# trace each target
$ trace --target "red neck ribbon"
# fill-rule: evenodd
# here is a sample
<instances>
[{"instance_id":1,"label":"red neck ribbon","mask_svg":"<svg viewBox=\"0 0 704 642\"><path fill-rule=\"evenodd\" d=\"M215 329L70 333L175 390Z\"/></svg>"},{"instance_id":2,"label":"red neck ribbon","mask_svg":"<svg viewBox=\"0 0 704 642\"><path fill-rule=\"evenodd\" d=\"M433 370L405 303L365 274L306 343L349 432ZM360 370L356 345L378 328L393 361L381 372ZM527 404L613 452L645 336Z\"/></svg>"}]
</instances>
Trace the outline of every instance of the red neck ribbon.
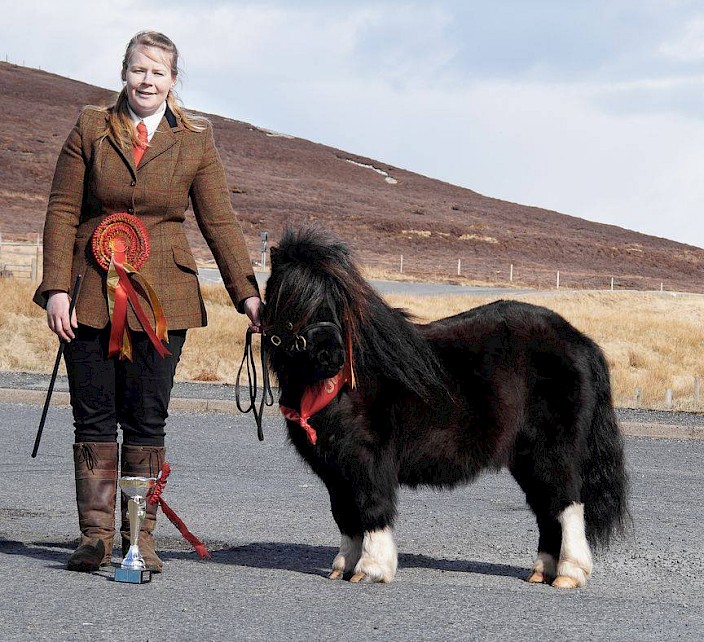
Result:
<instances>
[{"instance_id":1,"label":"red neck ribbon","mask_svg":"<svg viewBox=\"0 0 704 642\"><path fill-rule=\"evenodd\" d=\"M165 461L156 482L147 497L147 502L151 504L158 504L166 516L179 531L182 535L194 548L200 559L211 558L211 556L205 545L194 535L190 532L184 523L168 505L161 495L163 491L168 477L171 471L170 465Z\"/></svg>"},{"instance_id":2,"label":"red neck ribbon","mask_svg":"<svg viewBox=\"0 0 704 642\"><path fill-rule=\"evenodd\" d=\"M348 357L342 370L335 376L321 381L306 389L301 399L299 412L292 408L280 404L280 409L285 419L298 423L306 433L311 444L315 445L317 441L317 434L314 428L308 422L311 416L323 409L333 400L346 384L350 383L351 387L355 388L354 375L351 363L351 351L348 350Z\"/></svg>"}]
</instances>

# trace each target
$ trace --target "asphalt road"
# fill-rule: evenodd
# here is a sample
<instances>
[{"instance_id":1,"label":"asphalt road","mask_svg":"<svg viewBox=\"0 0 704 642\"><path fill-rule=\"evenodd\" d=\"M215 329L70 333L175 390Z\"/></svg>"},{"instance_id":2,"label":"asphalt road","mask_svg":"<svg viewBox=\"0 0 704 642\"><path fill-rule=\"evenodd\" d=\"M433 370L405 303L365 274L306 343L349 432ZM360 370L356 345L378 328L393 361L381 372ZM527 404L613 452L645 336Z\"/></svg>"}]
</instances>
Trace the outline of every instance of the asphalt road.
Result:
<instances>
[{"instance_id":1,"label":"asphalt road","mask_svg":"<svg viewBox=\"0 0 704 642\"><path fill-rule=\"evenodd\" d=\"M584 590L566 591L524 583L536 547L537 529L516 485L507 474L487 474L472 485L450 492L402 492L396 533L401 569L391 585L354 585L324 577L339 542L323 486L305 468L285 439L282 419L267 415L264 443L257 442L252 418L225 414L174 412L170 418L168 459L174 468L164 497L214 555L211 561L200 562L169 521L160 516L157 537L166 571L143 586L115 584L106 572L85 575L64 570L77 536L71 456L70 410L52 407L37 459L29 458L42 406L2 403L0 429L0 640L441 640L704 640L704 530L701 525L703 511L704 442L627 437L627 458L632 481L631 507L634 524L627 538L596 556L594 576Z\"/></svg>"},{"instance_id":2,"label":"asphalt road","mask_svg":"<svg viewBox=\"0 0 704 642\"><path fill-rule=\"evenodd\" d=\"M447 283L428 283L405 281L370 280L369 282L380 294L405 294L417 296L436 296L468 294L487 296L494 296L499 295L510 296L530 291L525 289L511 288L485 287L466 286ZM223 282L218 269L200 267L199 272L199 278L202 283L213 284L219 284ZM263 293L269 272L257 272L255 274L261 290Z\"/></svg>"}]
</instances>

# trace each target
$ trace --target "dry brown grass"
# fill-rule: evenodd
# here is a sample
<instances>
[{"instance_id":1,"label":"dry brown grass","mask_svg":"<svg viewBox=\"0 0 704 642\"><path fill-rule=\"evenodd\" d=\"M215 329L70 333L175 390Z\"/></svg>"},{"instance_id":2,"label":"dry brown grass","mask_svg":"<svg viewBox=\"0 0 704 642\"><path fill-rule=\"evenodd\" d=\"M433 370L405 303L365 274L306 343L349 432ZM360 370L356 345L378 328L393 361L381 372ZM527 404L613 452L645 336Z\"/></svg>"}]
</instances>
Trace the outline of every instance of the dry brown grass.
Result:
<instances>
[{"instance_id":1,"label":"dry brown grass","mask_svg":"<svg viewBox=\"0 0 704 642\"><path fill-rule=\"evenodd\" d=\"M247 326L244 316L235 311L223 287L205 286L203 290L210 324L206 327L190 330L178 370L178 380L233 382L243 350L243 340ZM57 341L46 325L44 312L30 300L36 285L25 279L0 279L0 298L4 303L0 308L0 370L50 373L54 363ZM59 373L66 374L63 363Z\"/></svg>"},{"instance_id":2,"label":"dry brown grass","mask_svg":"<svg viewBox=\"0 0 704 642\"><path fill-rule=\"evenodd\" d=\"M695 399L695 377L704 380L704 367L701 356L704 333L704 297L696 295L677 295L665 293L603 292L565 291L523 295L517 298L554 309L600 344L606 353L611 369L616 405L635 406L635 390L640 389L640 406L650 408L665 408L666 389L672 389L675 409L704 410L704 403ZM209 327L189 331L177 378L181 380L215 381L233 383L242 354L246 323L244 317L235 312L222 286L205 286L204 291L209 318ZM51 372L57 341L46 327L44 313L30 301L34 285L24 279L0 279L0 371ZM422 322L453 314L489 302L492 298L471 296L416 297L392 295L385 297L391 305L407 309Z\"/></svg>"},{"instance_id":3,"label":"dry brown grass","mask_svg":"<svg viewBox=\"0 0 704 642\"><path fill-rule=\"evenodd\" d=\"M572 291L557 291L549 293L520 295L513 297L550 308L561 314L600 345L606 354L611 372L616 405L627 407L639 405L648 408L666 408L666 391L671 388L673 396L673 408L683 410L704 410L704 398L697 400L695 396L695 377L704 382L704 364L701 357L704 340L704 297L700 295L659 293ZM457 313L502 297L453 296L416 298L390 295L387 299L391 305L408 309L422 322ZM641 392L636 400L636 389Z\"/></svg>"}]
</instances>

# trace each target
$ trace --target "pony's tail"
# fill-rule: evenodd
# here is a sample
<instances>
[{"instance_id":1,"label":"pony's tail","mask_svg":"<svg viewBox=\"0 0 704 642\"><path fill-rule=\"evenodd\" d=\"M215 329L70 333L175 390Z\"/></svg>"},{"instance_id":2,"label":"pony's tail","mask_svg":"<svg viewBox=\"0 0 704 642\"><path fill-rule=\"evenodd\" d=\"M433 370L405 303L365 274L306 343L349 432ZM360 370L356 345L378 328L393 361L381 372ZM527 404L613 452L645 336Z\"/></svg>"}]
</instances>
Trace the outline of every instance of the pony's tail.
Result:
<instances>
[{"instance_id":1,"label":"pony's tail","mask_svg":"<svg viewBox=\"0 0 704 642\"><path fill-rule=\"evenodd\" d=\"M597 347L597 351L592 362L593 378L596 388L596 403L586 444L587 452L582 464L582 499L584 506L587 538L592 546L607 546L614 535L623 535L628 517L627 497L628 489L628 478L625 467L623 441L617 422L612 400L608 366L601 350Z\"/></svg>"}]
</instances>

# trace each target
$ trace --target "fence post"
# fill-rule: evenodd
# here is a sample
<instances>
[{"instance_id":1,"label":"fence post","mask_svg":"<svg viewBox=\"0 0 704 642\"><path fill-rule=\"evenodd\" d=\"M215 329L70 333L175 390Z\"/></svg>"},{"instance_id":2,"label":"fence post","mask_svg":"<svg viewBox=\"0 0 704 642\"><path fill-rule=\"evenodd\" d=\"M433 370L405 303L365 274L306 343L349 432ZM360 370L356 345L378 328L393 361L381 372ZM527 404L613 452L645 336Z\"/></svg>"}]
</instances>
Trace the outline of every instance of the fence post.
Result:
<instances>
[{"instance_id":1,"label":"fence post","mask_svg":"<svg viewBox=\"0 0 704 642\"><path fill-rule=\"evenodd\" d=\"M559 289L560 287L560 273L561 272L557 271L556 284L556 288Z\"/></svg>"},{"instance_id":2,"label":"fence post","mask_svg":"<svg viewBox=\"0 0 704 642\"><path fill-rule=\"evenodd\" d=\"M694 376L694 400L697 407L700 403L701 391L701 380L699 376Z\"/></svg>"},{"instance_id":3,"label":"fence post","mask_svg":"<svg viewBox=\"0 0 704 642\"><path fill-rule=\"evenodd\" d=\"M640 407L641 402L642 390L640 387L636 387L634 393L634 397L635 407Z\"/></svg>"},{"instance_id":4,"label":"fence post","mask_svg":"<svg viewBox=\"0 0 704 642\"><path fill-rule=\"evenodd\" d=\"M673 390L668 388L666 391L665 400L665 404L667 408L672 408L673 404Z\"/></svg>"},{"instance_id":5,"label":"fence post","mask_svg":"<svg viewBox=\"0 0 704 642\"><path fill-rule=\"evenodd\" d=\"M457 268L457 275L460 276L461 274L461 259L458 259Z\"/></svg>"},{"instance_id":6,"label":"fence post","mask_svg":"<svg viewBox=\"0 0 704 642\"><path fill-rule=\"evenodd\" d=\"M510 282L513 282L513 264L510 264L509 279Z\"/></svg>"},{"instance_id":7,"label":"fence post","mask_svg":"<svg viewBox=\"0 0 704 642\"><path fill-rule=\"evenodd\" d=\"M401 255L400 260L400 273L403 273L403 255Z\"/></svg>"},{"instance_id":8,"label":"fence post","mask_svg":"<svg viewBox=\"0 0 704 642\"><path fill-rule=\"evenodd\" d=\"M613 291L614 291L614 277L611 277L610 290Z\"/></svg>"}]
</instances>

